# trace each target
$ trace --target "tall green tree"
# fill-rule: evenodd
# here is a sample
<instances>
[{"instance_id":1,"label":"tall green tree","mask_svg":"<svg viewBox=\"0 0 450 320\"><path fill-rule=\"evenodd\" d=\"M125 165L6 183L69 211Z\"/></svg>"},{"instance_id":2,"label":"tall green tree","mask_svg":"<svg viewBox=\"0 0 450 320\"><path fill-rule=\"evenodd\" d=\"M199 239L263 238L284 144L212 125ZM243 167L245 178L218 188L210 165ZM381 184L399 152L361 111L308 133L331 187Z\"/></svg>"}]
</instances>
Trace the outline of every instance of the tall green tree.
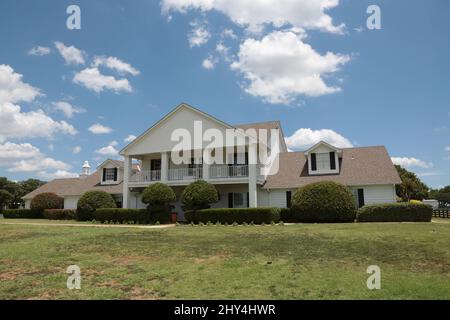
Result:
<instances>
[{"instance_id":1,"label":"tall green tree","mask_svg":"<svg viewBox=\"0 0 450 320\"><path fill-rule=\"evenodd\" d=\"M9 206L10 203L13 197L11 193L5 190L1 190L0 188L0 212L2 212L5 206Z\"/></svg>"},{"instance_id":2,"label":"tall green tree","mask_svg":"<svg viewBox=\"0 0 450 320\"><path fill-rule=\"evenodd\" d=\"M396 164L396 168L403 183L396 185L396 190L397 196L401 198L403 201L418 200L422 200L428 198L429 194L429 190L428 186L419 179L415 173L411 172L400 166Z\"/></svg>"},{"instance_id":3,"label":"tall green tree","mask_svg":"<svg viewBox=\"0 0 450 320\"><path fill-rule=\"evenodd\" d=\"M6 177L0 177L0 190L4 190L10 193L12 198L9 202L8 206L13 209L19 208L24 205L24 200L21 198L46 183L37 179L29 179L24 181L18 182L8 180Z\"/></svg>"}]
</instances>

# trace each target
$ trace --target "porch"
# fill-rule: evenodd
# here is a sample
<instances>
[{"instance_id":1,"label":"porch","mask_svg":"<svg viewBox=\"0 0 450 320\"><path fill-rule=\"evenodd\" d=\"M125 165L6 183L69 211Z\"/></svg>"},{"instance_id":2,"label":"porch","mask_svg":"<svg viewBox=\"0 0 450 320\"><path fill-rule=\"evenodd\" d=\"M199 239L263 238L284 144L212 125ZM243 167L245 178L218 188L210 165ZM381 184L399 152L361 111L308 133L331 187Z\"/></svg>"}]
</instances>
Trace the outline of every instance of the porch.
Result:
<instances>
[{"instance_id":1,"label":"porch","mask_svg":"<svg viewBox=\"0 0 450 320\"><path fill-rule=\"evenodd\" d=\"M176 168L168 169L167 180L170 181L194 181L200 179L207 179L211 180L220 179L225 179L248 178L249 174L249 169L248 165L217 165L209 166L205 169L203 165L197 165L199 166ZM153 182L158 182L162 181L162 170L141 169L141 170L131 175L129 182L132 184L149 184ZM204 170L208 170L208 174L204 174Z\"/></svg>"}]
</instances>

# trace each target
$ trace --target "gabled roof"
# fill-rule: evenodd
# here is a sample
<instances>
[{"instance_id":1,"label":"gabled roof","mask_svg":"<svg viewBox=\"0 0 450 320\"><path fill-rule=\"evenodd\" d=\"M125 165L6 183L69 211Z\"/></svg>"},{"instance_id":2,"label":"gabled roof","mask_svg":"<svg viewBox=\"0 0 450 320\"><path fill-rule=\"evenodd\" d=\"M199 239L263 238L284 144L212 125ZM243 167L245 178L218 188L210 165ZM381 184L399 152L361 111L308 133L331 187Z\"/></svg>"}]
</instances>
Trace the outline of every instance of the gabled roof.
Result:
<instances>
[{"instance_id":1,"label":"gabled roof","mask_svg":"<svg viewBox=\"0 0 450 320\"><path fill-rule=\"evenodd\" d=\"M287 151L287 146L286 146L284 134L282 129L281 122L277 120L277 121L260 122L256 123L245 124L235 125L236 128L239 128L244 130L251 129L259 130L261 129L265 129L269 131L268 139L270 139L270 130L272 129L276 129L280 130L280 141L282 145L281 146L281 151Z\"/></svg>"},{"instance_id":2,"label":"gabled roof","mask_svg":"<svg viewBox=\"0 0 450 320\"><path fill-rule=\"evenodd\" d=\"M150 132L162 124L174 114L183 108L187 108L206 117L215 122L225 127L230 129L234 129L234 127L214 117L209 114L198 109L188 104L183 102L176 107L143 133L131 142L120 151L119 154L123 155L126 150L138 142Z\"/></svg>"},{"instance_id":3,"label":"gabled roof","mask_svg":"<svg viewBox=\"0 0 450 320\"><path fill-rule=\"evenodd\" d=\"M279 169L278 173L267 177L267 180L263 187L265 189L274 189L297 188L312 183L322 181L332 181L351 186L390 184L398 184L402 182L391 160L385 147L381 146L373 147L351 148L342 149L342 157L340 167L340 171L338 174L318 175L309 175L308 171L307 158L304 152L290 152L280 153L279 160Z\"/></svg>"},{"instance_id":4,"label":"gabled roof","mask_svg":"<svg viewBox=\"0 0 450 320\"><path fill-rule=\"evenodd\" d=\"M111 194L123 194L123 183L121 182L117 184L111 185L100 185L101 177L101 171L96 171L96 172L84 178L55 179L51 181L23 197L25 200L34 198L36 195L49 192L54 193L60 196L77 196L81 195L87 191L96 190L104 191Z\"/></svg>"},{"instance_id":5,"label":"gabled roof","mask_svg":"<svg viewBox=\"0 0 450 320\"><path fill-rule=\"evenodd\" d=\"M38 194L50 192L62 196L77 196L81 195L87 191L96 190L104 191L111 194L123 194L123 182L119 182L118 184L108 185L101 185L101 170L97 170L95 173L83 178L77 177L79 178L56 179L49 182L23 197L23 199L32 199ZM117 167L121 168L125 165L123 161L107 159L101 166L111 160ZM133 170L137 170L137 165L133 164Z\"/></svg>"},{"instance_id":6,"label":"gabled roof","mask_svg":"<svg viewBox=\"0 0 450 320\"><path fill-rule=\"evenodd\" d=\"M97 169L104 167L107 163L111 163L114 166L119 168L124 167L124 162L119 160L108 159L104 161L104 162L97 166Z\"/></svg>"},{"instance_id":7,"label":"gabled roof","mask_svg":"<svg viewBox=\"0 0 450 320\"><path fill-rule=\"evenodd\" d=\"M313 151L319 147L320 146L325 146L331 149L337 151L335 152L341 153L342 150L324 141L320 141L305 151L304 152L305 155L307 155L312 151Z\"/></svg>"}]
</instances>

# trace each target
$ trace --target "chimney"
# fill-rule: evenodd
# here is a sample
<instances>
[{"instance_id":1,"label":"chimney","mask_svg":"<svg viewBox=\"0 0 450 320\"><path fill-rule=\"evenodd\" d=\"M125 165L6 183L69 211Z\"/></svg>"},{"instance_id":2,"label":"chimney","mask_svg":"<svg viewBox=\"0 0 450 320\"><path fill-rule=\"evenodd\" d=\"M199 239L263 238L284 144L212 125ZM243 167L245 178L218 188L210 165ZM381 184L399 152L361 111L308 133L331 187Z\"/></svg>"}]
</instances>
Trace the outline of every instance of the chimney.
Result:
<instances>
[{"instance_id":1,"label":"chimney","mask_svg":"<svg viewBox=\"0 0 450 320\"><path fill-rule=\"evenodd\" d=\"M80 178L85 178L90 175L90 168L91 168L88 162L89 161L85 161L82 167L82 173L80 174Z\"/></svg>"}]
</instances>

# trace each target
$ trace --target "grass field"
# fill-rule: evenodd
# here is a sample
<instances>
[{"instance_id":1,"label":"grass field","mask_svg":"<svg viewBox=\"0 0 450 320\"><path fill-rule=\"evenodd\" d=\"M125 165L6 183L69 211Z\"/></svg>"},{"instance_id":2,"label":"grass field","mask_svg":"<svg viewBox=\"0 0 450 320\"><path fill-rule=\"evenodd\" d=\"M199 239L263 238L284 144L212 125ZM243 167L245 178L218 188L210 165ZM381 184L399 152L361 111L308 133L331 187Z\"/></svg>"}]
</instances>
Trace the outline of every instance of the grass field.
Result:
<instances>
[{"instance_id":1,"label":"grass field","mask_svg":"<svg viewBox=\"0 0 450 320\"><path fill-rule=\"evenodd\" d=\"M432 223L400 224L396 223L378 224L339 224L267 226L182 226L164 229L102 228L52 226L2 225L13 220L0 220L0 295L0 299L350 299L450 299L450 224L443 220ZM382 269L382 290L369 291L366 286L368 265L377 265ZM66 268L73 263L81 267L82 290L68 290Z\"/></svg>"}]
</instances>

